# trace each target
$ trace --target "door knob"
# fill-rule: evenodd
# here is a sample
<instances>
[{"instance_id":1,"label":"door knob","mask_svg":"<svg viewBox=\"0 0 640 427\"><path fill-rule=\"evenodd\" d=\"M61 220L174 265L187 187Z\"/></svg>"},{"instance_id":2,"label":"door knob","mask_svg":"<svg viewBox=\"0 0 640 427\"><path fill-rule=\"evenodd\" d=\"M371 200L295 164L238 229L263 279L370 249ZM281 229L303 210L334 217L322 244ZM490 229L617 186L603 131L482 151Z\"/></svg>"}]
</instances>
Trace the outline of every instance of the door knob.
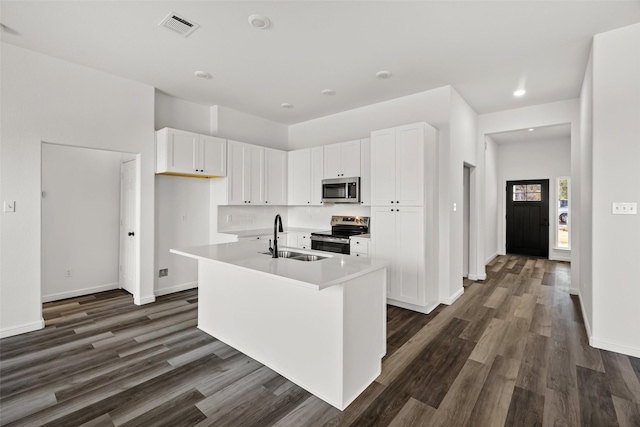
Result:
<instances>
[{"instance_id":1,"label":"door knob","mask_svg":"<svg viewBox=\"0 0 640 427\"><path fill-rule=\"evenodd\" d=\"M133 236L136 234L134 232L130 232L129 231L128 236Z\"/></svg>"}]
</instances>

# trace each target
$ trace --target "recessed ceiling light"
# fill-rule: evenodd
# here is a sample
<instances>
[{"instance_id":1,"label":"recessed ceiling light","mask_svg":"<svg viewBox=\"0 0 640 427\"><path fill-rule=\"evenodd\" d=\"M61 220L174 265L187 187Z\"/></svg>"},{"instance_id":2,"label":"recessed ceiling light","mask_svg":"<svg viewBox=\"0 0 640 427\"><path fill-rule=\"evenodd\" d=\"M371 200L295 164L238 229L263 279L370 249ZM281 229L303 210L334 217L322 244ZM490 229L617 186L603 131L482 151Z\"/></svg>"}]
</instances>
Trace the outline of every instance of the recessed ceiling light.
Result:
<instances>
[{"instance_id":1,"label":"recessed ceiling light","mask_svg":"<svg viewBox=\"0 0 640 427\"><path fill-rule=\"evenodd\" d=\"M534 131L534 128L529 128L528 131L530 132Z\"/></svg>"},{"instance_id":2,"label":"recessed ceiling light","mask_svg":"<svg viewBox=\"0 0 640 427\"><path fill-rule=\"evenodd\" d=\"M194 74L196 77L204 79L209 79L213 77L208 73L204 71L195 71Z\"/></svg>"},{"instance_id":3,"label":"recessed ceiling light","mask_svg":"<svg viewBox=\"0 0 640 427\"><path fill-rule=\"evenodd\" d=\"M282 108L291 109L293 108L293 105L289 103L282 103L281 106Z\"/></svg>"},{"instance_id":4,"label":"recessed ceiling light","mask_svg":"<svg viewBox=\"0 0 640 427\"><path fill-rule=\"evenodd\" d=\"M331 96L332 96L336 94L335 90L329 89L325 89L320 92L324 95Z\"/></svg>"},{"instance_id":5,"label":"recessed ceiling light","mask_svg":"<svg viewBox=\"0 0 640 427\"><path fill-rule=\"evenodd\" d=\"M526 90L523 89L519 89L519 90L514 91L513 95L517 97L520 97L526 94Z\"/></svg>"},{"instance_id":6,"label":"recessed ceiling light","mask_svg":"<svg viewBox=\"0 0 640 427\"><path fill-rule=\"evenodd\" d=\"M391 77L392 75L393 74L389 71L385 70L381 70L376 73L376 77L382 79L387 79Z\"/></svg>"},{"instance_id":7,"label":"recessed ceiling light","mask_svg":"<svg viewBox=\"0 0 640 427\"><path fill-rule=\"evenodd\" d=\"M252 14L248 19L249 24L253 27L257 29L266 29L270 27L270 20L266 17L262 15L258 14Z\"/></svg>"}]
</instances>

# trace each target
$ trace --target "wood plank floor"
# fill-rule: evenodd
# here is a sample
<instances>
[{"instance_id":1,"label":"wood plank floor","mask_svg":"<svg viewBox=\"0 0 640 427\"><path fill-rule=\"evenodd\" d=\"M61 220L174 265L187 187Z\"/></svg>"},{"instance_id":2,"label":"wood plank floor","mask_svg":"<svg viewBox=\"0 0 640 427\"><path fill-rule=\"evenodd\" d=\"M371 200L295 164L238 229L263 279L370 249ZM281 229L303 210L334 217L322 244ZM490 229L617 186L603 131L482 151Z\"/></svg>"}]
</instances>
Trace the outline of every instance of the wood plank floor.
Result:
<instances>
[{"instance_id":1,"label":"wood plank floor","mask_svg":"<svg viewBox=\"0 0 640 427\"><path fill-rule=\"evenodd\" d=\"M46 329L0 340L0 424L22 426L56 425L62 426L458 426L640 426L640 360L589 347L577 298L569 296L570 264L516 256L499 256L488 267L488 279L483 282L465 282L465 294L451 306L441 306L428 316L388 306L388 346L381 376L342 413L260 364L196 328L197 290L162 296L155 303L139 307L133 304L131 296L120 290L43 304Z\"/></svg>"}]
</instances>

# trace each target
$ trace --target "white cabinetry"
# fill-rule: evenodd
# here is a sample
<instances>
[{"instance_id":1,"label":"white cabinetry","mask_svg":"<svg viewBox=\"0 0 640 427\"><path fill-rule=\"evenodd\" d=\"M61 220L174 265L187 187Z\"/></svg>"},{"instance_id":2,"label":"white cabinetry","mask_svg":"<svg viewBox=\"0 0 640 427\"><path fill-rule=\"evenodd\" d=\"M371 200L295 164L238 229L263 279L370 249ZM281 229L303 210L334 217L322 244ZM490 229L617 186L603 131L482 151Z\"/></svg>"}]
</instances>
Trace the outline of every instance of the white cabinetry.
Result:
<instances>
[{"instance_id":1,"label":"white cabinetry","mask_svg":"<svg viewBox=\"0 0 640 427\"><path fill-rule=\"evenodd\" d=\"M292 151L288 152L288 205L297 205L318 206L322 205L322 193L323 165L324 151L323 147L316 147L305 149Z\"/></svg>"},{"instance_id":2,"label":"white cabinetry","mask_svg":"<svg viewBox=\"0 0 640 427\"><path fill-rule=\"evenodd\" d=\"M228 140L228 204L267 204L281 205L286 204L286 187L287 165L286 152L240 142Z\"/></svg>"},{"instance_id":3,"label":"white cabinetry","mask_svg":"<svg viewBox=\"0 0 640 427\"><path fill-rule=\"evenodd\" d=\"M367 206L371 205L371 138L361 139L361 166L360 193L361 205Z\"/></svg>"},{"instance_id":4,"label":"white cabinetry","mask_svg":"<svg viewBox=\"0 0 640 427\"><path fill-rule=\"evenodd\" d=\"M389 269L390 275L388 283L387 298L419 306L424 306L426 302L425 273L424 217L423 208L417 207L373 207L372 212L372 228L371 233L374 240L372 255L389 261L391 265Z\"/></svg>"},{"instance_id":5,"label":"white cabinetry","mask_svg":"<svg viewBox=\"0 0 640 427\"><path fill-rule=\"evenodd\" d=\"M361 173L360 169L361 143L360 139L346 142L327 145L324 146L324 179L343 177L359 177Z\"/></svg>"},{"instance_id":6,"label":"white cabinetry","mask_svg":"<svg viewBox=\"0 0 640 427\"><path fill-rule=\"evenodd\" d=\"M227 140L219 138L170 128L164 128L156 132L156 173L159 174L200 177L217 177L226 176L226 158Z\"/></svg>"},{"instance_id":7,"label":"white cabinetry","mask_svg":"<svg viewBox=\"0 0 640 427\"><path fill-rule=\"evenodd\" d=\"M355 237L350 237L350 255L358 257L369 257L369 248L370 240L369 238Z\"/></svg>"},{"instance_id":8,"label":"white cabinetry","mask_svg":"<svg viewBox=\"0 0 640 427\"><path fill-rule=\"evenodd\" d=\"M390 261L387 295L388 303L428 314L439 302L437 251L438 245L437 214L438 209L437 186L437 131L424 122L400 127L372 132L371 145L371 255Z\"/></svg>"},{"instance_id":9,"label":"white cabinetry","mask_svg":"<svg viewBox=\"0 0 640 427\"><path fill-rule=\"evenodd\" d=\"M264 203L274 205L287 205L287 152L269 148L265 148L264 160L265 164L264 169L265 184L264 186L265 192Z\"/></svg>"},{"instance_id":10,"label":"white cabinetry","mask_svg":"<svg viewBox=\"0 0 640 427\"><path fill-rule=\"evenodd\" d=\"M410 125L373 132L371 136L371 205L380 205L399 204L405 206L422 206L424 202L425 146L425 132L428 125L424 122ZM435 129L429 127L432 131L435 139Z\"/></svg>"}]
</instances>

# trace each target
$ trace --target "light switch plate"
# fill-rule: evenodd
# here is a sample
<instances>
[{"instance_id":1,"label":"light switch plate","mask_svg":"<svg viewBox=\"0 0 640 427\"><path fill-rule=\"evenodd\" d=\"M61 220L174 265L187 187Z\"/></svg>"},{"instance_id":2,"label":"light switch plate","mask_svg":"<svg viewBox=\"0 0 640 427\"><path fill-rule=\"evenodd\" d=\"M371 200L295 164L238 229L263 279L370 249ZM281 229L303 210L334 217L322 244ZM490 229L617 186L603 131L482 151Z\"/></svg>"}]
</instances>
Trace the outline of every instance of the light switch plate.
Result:
<instances>
[{"instance_id":1,"label":"light switch plate","mask_svg":"<svg viewBox=\"0 0 640 427\"><path fill-rule=\"evenodd\" d=\"M15 211L15 201L4 201L4 212L7 213L14 213Z\"/></svg>"},{"instance_id":2,"label":"light switch plate","mask_svg":"<svg viewBox=\"0 0 640 427\"><path fill-rule=\"evenodd\" d=\"M619 215L633 215L637 214L637 203L626 203L614 202L612 205L612 213Z\"/></svg>"}]
</instances>

